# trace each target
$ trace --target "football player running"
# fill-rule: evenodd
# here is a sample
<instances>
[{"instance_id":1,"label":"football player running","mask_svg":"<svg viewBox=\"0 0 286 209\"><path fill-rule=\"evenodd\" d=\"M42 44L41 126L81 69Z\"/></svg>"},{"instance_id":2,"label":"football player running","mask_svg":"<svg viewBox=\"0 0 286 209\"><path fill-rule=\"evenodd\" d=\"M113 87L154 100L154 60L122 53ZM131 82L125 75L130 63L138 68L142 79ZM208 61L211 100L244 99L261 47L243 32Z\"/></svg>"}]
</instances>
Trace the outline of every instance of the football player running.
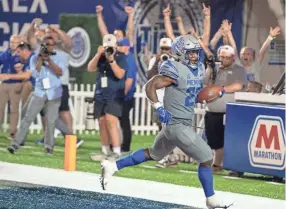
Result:
<instances>
[{"instance_id":1,"label":"football player running","mask_svg":"<svg viewBox=\"0 0 286 209\"><path fill-rule=\"evenodd\" d=\"M163 127L156 137L152 148L138 150L114 162L106 160L101 162L102 175L100 179L103 189L106 189L109 178L116 172L126 167L137 165L144 162L152 160L159 161L171 152L177 146L188 156L193 158L199 163L198 176L204 191L206 198L206 204L209 209L220 208L227 208L230 206L217 201L213 186L213 177L211 167L213 160L212 150L202 138L191 128L195 105L198 92L203 88L203 79L205 72L204 64L200 60L200 55L201 47L197 39L190 35L183 35L174 40L172 46L172 55L175 60L168 60L162 63L160 67L159 74L153 77L146 85L146 94L148 99L156 110L159 118L163 125ZM157 99L156 89L165 88L164 107Z\"/></svg>"}]
</instances>

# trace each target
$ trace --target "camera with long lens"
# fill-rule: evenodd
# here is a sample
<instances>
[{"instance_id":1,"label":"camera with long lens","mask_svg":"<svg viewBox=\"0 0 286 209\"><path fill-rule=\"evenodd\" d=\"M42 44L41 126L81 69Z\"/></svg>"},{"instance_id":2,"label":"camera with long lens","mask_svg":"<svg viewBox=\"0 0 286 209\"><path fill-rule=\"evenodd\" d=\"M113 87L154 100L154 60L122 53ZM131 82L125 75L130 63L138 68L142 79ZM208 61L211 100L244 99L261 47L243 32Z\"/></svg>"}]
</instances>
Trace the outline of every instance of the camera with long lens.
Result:
<instances>
[{"instance_id":1,"label":"camera with long lens","mask_svg":"<svg viewBox=\"0 0 286 209\"><path fill-rule=\"evenodd\" d=\"M51 52L48 50L48 46L50 45L43 43L41 45L40 52L40 56L44 56L45 57L55 55L57 54L55 52Z\"/></svg>"},{"instance_id":2,"label":"camera with long lens","mask_svg":"<svg viewBox=\"0 0 286 209\"><path fill-rule=\"evenodd\" d=\"M165 61L169 60L169 55L165 54L162 54L160 58L161 61Z\"/></svg>"},{"instance_id":3,"label":"camera with long lens","mask_svg":"<svg viewBox=\"0 0 286 209\"><path fill-rule=\"evenodd\" d=\"M113 47L106 47L104 50L105 54L109 56L113 54L114 54L114 50Z\"/></svg>"}]
</instances>

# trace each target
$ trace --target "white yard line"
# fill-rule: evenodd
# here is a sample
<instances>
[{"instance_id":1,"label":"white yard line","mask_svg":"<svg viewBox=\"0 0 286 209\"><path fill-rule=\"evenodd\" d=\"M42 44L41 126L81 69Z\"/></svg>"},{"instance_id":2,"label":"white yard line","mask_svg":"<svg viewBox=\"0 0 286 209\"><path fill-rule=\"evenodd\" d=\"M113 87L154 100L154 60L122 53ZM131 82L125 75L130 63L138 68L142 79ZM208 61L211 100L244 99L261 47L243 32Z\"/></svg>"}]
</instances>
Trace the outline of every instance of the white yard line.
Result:
<instances>
[{"instance_id":1,"label":"white yard line","mask_svg":"<svg viewBox=\"0 0 286 209\"><path fill-rule=\"evenodd\" d=\"M7 148L4 148L0 147L0 151L6 152L7 154Z\"/></svg>"},{"instance_id":2,"label":"white yard line","mask_svg":"<svg viewBox=\"0 0 286 209\"><path fill-rule=\"evenodd\" d=\"M140 167L145 168L152 169L156 169L156 167L154 166L144 165L140 165Z\"/></svg>"},{"instance_id":3,"label":"white yard line","mask_svg":"<svg viewBox=\"0 0 286 209\"><path fill-rule=\"evenodd\" d=\"M67 172L63 170L16 164L0 162L0 180L6 180L59 187L82 190L113 194L146 199L157 201L179 204L186 205L194 207L205 208L205 200L202 189L155 182L151 181L130 179L118 177L114 177L110 182L106 192L101 190L98 174L87 173L83 172ZM234 201L235 205L229 209L284 209L286 205L285 201L246 195L224 192L217 192L217 196L228 202Z\"/></svg>"},{"instance_id":4,"label":"white yard line","mask_svg":"<svg viewBox=\"0 0 286 209\"><path fill-rule=\"evenodd\" d=\"M197 174L199 172L193 171L183 170L179 170L179 172L184 173Z\"/></svg>"}]
</instances>

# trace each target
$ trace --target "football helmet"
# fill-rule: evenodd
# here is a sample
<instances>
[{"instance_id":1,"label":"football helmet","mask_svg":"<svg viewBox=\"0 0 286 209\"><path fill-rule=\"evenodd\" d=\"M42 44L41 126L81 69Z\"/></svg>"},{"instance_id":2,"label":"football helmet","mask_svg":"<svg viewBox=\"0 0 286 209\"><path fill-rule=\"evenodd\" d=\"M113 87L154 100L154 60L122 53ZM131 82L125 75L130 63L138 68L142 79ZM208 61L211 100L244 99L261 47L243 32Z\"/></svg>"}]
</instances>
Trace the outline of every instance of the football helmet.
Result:
<instances>
[{"instance_id":1,"label":"football helmet","mask_svg":"<svg viewBox=\"0 0 286 209\"><path fill-rule=\"evenodd\" d=\"M197 62L194 64L190 64L189 55L188 57L188 52L194 51L198 51L198 61L199 59L199 53L201 49L201 47L198 41L194 36L187 34L188 35L183 35L178 37L173 41L171 49L172 49L172 54L175 59L176 60L186 65L190 65L192 68L196 69L198 66L198 62Z\"/></svg>"}]
</instances>

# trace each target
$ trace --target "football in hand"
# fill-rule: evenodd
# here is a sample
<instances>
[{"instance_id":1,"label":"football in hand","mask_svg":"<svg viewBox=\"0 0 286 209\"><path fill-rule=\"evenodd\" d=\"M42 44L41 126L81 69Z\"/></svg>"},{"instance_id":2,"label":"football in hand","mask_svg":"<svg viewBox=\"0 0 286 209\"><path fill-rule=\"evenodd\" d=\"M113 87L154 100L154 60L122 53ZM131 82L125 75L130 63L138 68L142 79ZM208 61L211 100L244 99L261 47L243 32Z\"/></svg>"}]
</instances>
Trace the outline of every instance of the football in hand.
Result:
<instances>
[{"instance_id":1,"label":"football in hand","mask_svg":"<svg viewBox=\"0 0 286 209\"><path fill-rule=\"evenodd\" d=\"M200 103L208 103L212 102L223 95L224 90L222 86L213 84L205 87L198 93L197 97L197 101Z\"/></svg>"}]
</instances>

